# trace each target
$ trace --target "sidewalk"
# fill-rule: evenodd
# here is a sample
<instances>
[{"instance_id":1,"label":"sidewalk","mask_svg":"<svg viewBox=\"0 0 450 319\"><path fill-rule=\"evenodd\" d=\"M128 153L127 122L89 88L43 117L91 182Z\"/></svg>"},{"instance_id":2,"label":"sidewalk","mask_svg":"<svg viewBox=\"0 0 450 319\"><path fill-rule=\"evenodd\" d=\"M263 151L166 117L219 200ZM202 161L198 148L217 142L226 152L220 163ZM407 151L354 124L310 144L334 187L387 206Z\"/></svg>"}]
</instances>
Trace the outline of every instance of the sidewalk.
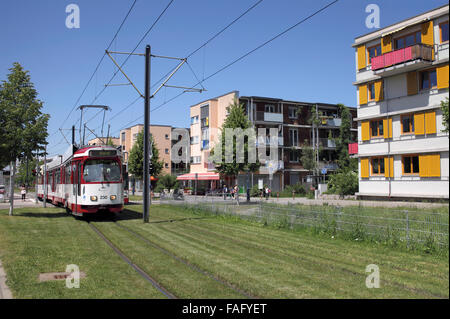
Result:
<instances>
[{"instance_id":1,"label":"sidewalk","mask_svg":"<svg viewBox=\"0 0 450 319\"><path fill-rule=\"evenodd\" d=\"M0 299L13 299L12 294L9 288L7 287L6 282L6 274L2 266L2 264L0 260Z\"/></svg>"},{"instance_id":2,"label":"sidewalk","mask_svg":"<svg viewBox=\"0 0 450 319\"><path fill-rule=\"evenodd\" d=\"M308 199L305 197L299 197L294 199L290 198L269 198L269 200L252 197L250 201L252 203L256 203L260 201L268 203L272 203L284 205L292 204L315 205L324 206L322 205L339 206L351 206L374 207L386 207L393 208L398 207L421 208L430 208L449 207L449 203L431 203L415 202L393 201L381 201L359 200L350 200L328 199ZM223 197L217 196L208 197L206 196L201 196L187 195L184 199L191 202L195 201L229 202L227 203L236 202L234 199L228 199L224 200ZM246 196L241 195L239 200L240 204L246 203Z\"/></svg>"},{"instance_id":3,"label":"sidewalk","mask_svg":"<svg viewBox=\"0 0 450 319\"><path fill-rule=\"evenodd\" d=\"M38 204L35 203L35 197L34 193L28 193L26 196L26 200L22 202L21 195L16 193L14 195L14 208L33 207L40 207L42 206L42 202L38 201ZM4 203L0 203L0 209L9 209L10 204L9 201L9 197L5 198L5 202Z\"/></svg>"}]
</instances>

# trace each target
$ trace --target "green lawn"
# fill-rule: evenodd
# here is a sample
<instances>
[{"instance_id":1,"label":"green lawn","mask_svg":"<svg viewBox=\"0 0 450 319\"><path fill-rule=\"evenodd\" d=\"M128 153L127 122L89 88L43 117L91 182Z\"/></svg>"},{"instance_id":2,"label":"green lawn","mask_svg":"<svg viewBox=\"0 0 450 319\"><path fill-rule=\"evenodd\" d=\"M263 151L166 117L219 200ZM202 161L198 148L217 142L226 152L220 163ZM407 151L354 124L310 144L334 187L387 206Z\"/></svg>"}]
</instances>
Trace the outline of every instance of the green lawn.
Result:
<instances>
[{"instance_id":1,"label":"green lawn","mask_svg":"<svg viewBox=\"0 0 450 319\"><path fill-rule=\"evenodd\" d=\"M449 298L449 257L416 253L373 244L317 236L305 231L291 231L271 228L234 218L197 215L178 207L163 205L152 206L150 212L150 223L144 225L140 217L141 206L129 206L118 223L133 230L151 242L146 242L110 221L93 221L96 226L135 263L175 295L182 298L242 298L239 293L214 279L219 279L253 296L263 298ZM0 211L0 256L8 276L8 284L16 298L160 298L164 297L124 262L88 227L87 223L66 215L62 210L53 208L41 209L16 209L16 216L8 217L6 211ZM87 278L81 280L81 289L66 289L63 281L50 283L38 283L37 279L39 272L64 271L66 265L71 263L80 265L81 270L87 273ZM365 269L368 264L379 265L381 289L369 289L365 287L366 276ZM201 274L150 244L155 244L208 274Z\"/></svg>"}]
</instances>

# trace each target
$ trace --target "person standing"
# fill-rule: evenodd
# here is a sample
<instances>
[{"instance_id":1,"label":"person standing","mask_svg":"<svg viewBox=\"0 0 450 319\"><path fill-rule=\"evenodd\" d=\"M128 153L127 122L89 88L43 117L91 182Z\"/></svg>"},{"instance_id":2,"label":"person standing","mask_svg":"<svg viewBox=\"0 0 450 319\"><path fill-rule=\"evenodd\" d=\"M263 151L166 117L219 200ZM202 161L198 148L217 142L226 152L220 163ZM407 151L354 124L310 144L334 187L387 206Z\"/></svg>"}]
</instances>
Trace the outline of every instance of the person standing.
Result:
<instances>
[{"instance_id":1,"label":"person standing","mask_svg":"<svg viewBox=\"0 0 450 319\"><path fill-rule=\"evenodd\" d=\"M23 201L25 201L26 197L26 189L24 184L22 184L21 189L22 202Z\"/></svg>"},{"instance_id":2,"label":"person standing","mask_svg":"<svg viewBox=\"0 0 450 319\"><path fill-rule=\"evenodd\" d=\"M234 190L235 197L237 204L238 206L239 204L239 190L238 185L235 185Z\"/></svg>"},{"instance_id":3,"label":"person standing","mask_svg":"<svg viewBox=\"0 0 450 319\"><path fill-rule=\"evenodd\" d=\"M224 185L223 190L223 199L226 200L226 198L228 190L226 185Z\"/></svg>"}]
</instances>

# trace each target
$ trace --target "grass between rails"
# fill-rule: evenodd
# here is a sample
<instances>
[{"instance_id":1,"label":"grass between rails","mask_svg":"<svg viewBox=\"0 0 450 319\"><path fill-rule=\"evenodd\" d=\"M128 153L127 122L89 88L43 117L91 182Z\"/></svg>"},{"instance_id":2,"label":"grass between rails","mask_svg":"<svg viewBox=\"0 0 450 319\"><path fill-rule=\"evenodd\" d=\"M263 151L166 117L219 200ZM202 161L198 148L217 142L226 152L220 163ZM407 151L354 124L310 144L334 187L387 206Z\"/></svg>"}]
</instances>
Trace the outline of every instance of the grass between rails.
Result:
<instances>
[{"instance_id":1,"label":"grass between rails","mask_svg":"<svg viewBox=\"0 0 450 319\"><path fill-rule=\"evenodd\" d=\"M142 278L118 256L89 228L86 222L78 220L66 214L62 209L54 208L24 208L15 210L15 216L9 217L6 210L0 210L0 258L7 274L7 284L12 291L14 298L43 298L47 299L60 298L166 298L162 294L150 285ZM75 264L79 266L80 270L86 273L87 278L81 279L80 288L67 289L64 281L38 282L39 273L54 272L64 272L68 264Z\"/></svg>"},{"instance_id":2,"label":"grass between rails","mask_svg":"<svg viewBox=\"0 0 450 319\"><path fill-rule=\"evenodd\" d=\"M204 267L257 296L269 298L418 298L448 297L448 260L441 257L396 250L365 243L358 243L327 238L318 238L307 233L271 229L248 222L227 217L203 218L170 223L153 223L146 225L130 220L121 222L136 230L142 235L200 266ZM380 267L382 289L366 289L365 284L365 267L373 262ZM174 212L178 210L181 218L187 214L181 208L163 207L153 208L153 217L158 218L175 218Z\"/></svg>"},{"instance_id":3,"label":"grass between rails","mask_svg":"<svg viewBox=\"0 0 450 319\"><path fill-rule=\"evenodd\" d=\"M368 242L355 242L312 233L304 229L295 231L275 228L229 216L212 216L185 209L166 205L154 205L150 211L150 224L143 224L140 218L141 206L135 205L119 217L118 223L130 228L157 245L218 278L254 296L265 298L449 298L449 259L442 256L394 249ZM7 217L7 211L0 211L0 255L8 275L8 282L16 298L163 298L161 294L141 278L89 229L87 223L66 215L59 209L48 209L16 210L17 216ZM181 298L238 298L243 296L207 276L202 275L151 246L110 221L94 221L95 225L137 264L146 271L162 285ZM48 283L37 283L38 272L63 271L68 263L78 264L89 277L81 280L81 289L66 289L63 281ZM368 289L365 285L366 276L365 267L370 264L376 264L380 267L381 289Z\"/></svg>"}]
</instances>

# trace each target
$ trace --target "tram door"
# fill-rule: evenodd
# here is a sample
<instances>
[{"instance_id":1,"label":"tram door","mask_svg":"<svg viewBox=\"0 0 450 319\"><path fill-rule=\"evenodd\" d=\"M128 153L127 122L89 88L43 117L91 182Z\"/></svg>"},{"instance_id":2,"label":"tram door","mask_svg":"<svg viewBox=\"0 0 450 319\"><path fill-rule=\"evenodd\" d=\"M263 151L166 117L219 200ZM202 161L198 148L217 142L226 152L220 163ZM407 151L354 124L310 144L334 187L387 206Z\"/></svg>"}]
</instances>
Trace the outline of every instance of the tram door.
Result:
<instances>
[{"instance_id":1,"label":"tram door","mask_svg":"<svg viewBox=\"0 0 450 319\"><path fill-rule=\"evenodd\" d=\"M80 162L76 162L72 164L72 177L73 175L72 182L72 193L74 205L74 212L78 212L77 207L80 181L80 171L79 173L80 167Z\"/></svg>"}]
</instances>

